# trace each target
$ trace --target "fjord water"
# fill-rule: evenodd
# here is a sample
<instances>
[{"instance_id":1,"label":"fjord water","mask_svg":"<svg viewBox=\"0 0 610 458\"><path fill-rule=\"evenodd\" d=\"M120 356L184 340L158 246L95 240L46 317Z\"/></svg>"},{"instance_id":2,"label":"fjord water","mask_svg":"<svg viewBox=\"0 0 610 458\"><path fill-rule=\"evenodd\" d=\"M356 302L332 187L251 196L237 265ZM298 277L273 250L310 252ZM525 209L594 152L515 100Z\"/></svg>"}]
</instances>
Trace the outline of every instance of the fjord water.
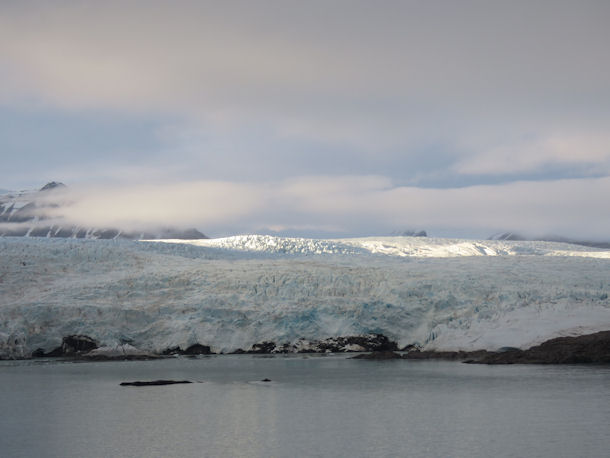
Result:
<instances>
[{"instance_id":1,"label":"fjord water","mask_svg":"<svg viewBox=\"0 0 610 458\"><path fill-rule=\"evenodd\" d=\"M265 357L238 355L131 362L86 363L48 362L0 362L0 450L3 457L405 457L602 457L610 450L610 366L484 366L432 361L373 361L351 360L343 356L285 356ZM118 386L124 380L186 379L201 383L134 388Z\"/></svg>"}]
</instances>

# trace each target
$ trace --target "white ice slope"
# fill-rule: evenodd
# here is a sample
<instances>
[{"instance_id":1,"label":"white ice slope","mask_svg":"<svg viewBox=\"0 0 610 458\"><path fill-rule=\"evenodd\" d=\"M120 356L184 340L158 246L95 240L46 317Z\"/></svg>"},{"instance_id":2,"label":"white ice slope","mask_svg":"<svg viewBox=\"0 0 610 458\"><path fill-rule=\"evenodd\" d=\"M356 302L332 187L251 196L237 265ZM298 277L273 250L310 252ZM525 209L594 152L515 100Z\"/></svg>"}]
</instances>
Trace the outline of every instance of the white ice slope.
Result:
<instances>
[{"instance_id":1,"label":"white ice slope","mask_svg":"<svg viewBox=\"0 0 610 458\"><path fill-rule=\"evenodd\" d=\"M263 236L243 236L220 239L163 243L104 240L0 238L0 357L27 357L35 349L51 350L60 344L63 335L87 334L110 348L127 343L139 349L157 351L178 345L184 348L195 343L211 345L214 351L228 351L266 340L281 342L380 332L402 344L417 343L431 349L496 349L503 346L528 346L558 335L575 335L610 328L610 252L567 244L536 242L480 241L401 237L331 240L289 239Z\"/></svg>"}]
</instances>

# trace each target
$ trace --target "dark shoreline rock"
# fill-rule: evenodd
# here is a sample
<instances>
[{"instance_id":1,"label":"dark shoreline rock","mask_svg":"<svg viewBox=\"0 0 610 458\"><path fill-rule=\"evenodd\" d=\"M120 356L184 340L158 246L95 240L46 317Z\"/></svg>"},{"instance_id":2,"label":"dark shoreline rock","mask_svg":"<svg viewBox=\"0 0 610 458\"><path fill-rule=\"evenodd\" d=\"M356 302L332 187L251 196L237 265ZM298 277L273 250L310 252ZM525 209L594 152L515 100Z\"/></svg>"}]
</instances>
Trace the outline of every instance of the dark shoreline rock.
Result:
<instances>
[{"instance_id":1,"label":"dark shoreline rock","mask_svg":"<svg viewBox=\"0 0 610 458\"><path fill-rule=\"evenodd\" d=\"M471 351L422 351L411 345L404 347L408 352L402 356L394 352L398 350L397 344L381 334L372 334L361 336L334 337L318 341L310 341L302 340L295 343L278 345L272 341L265 341L253 345L250 350L236 349L232 354L272 355L277 354L314 353L318 354L356 352L371 352L370 356L365 354L356 358L378 360L393 359L424 360L442 360L459 361L472 364L610 364L610 330L576 337L563 337L552 339L526 350L510 347L505 347L495 352L483 350ZM66 335L62 340L62 345L48 352L40 348L32 352L31 358L60 358L77 361L113 361L126 360L130 361L158 359L175 355L183 355L190 356L215 354L209 346L197 343L183 350L179 347L168 348L160 354L143 352L136 349L133 353L111 354L100 352L98 342L87 335Z\"/></svg>"},{"instance_id":2,"label":"dark shoreline rock","mask_svg":"<svg viewBox=\"0 0 610 458\"><path fill-rule=\"evenodd\" d=\"M510 364L610 364L610 331L602 331L597 333L573 337L561 337L548 340L539 345L523 350L511 347L503 348L502 351L492 352L484 350L472 351L421 351L415 350L403 355L403 359L420 360L431 359L460 361L470 364L487 364L491 365Z\"/></svg>"},{"instance_id":3,"label":"dark shoreline rock","mask_svg":"<svg viewBox=\"0 0 610 458\"><path fill-rule=\"evenodd\" d=\"M273 341L265 341L255 344L248 350L243 350L241 347L229 354L271 354L312 353L335 353L358 352L375 352L398 351L398 345L383 334L368 334L364 335L332 337L322 340L316 340L310 341L302 339L293 344L288 343L278 344Z\"/></svg>"},{"instance_id":4,"label":"dark shoreline rock","mask_svg":"<svg viewBox=\"0 0 610 458\"><path fill-rule=\"evenodd\" d=\"M165 350L160 354L164 356L177 355L186 355L191 356L216 354L211 351L211 347L197 343L190 346L183 350L179 347L172 347Z\"/></svg>"},{"instance_id":5,"label":"dark shoreline rock","mask_svg":"<svg viewBox=\"0 0 610 458\"><path fill-rule=\"evenodd\" d=\"M489 354L483 357L468 362L480 364L610 364L610 331L603 331L597 333L575 337L561 337L545 341L541 344L525 350L516 349L508 351Z\"/></svg>"},{"instance_id":6,"label":"dark shoreline rock","mask_svg":"<svg viewBox=\"0 0 610 458\"><path fill-rule=\"evenodd\" d=\"M356 359L377 360L387 360L402 359L403 357L398 353L391 351L381 351L377 352L374 352L362 354L349 358L352 359Z\"/></svg>"},{"instance_id":7,"label":"dark shoreline rock","mask_svg":"<svg viewBox=\"0 0 610 458\"><path fill-rule=\"evenodd\" d=\"M91 355L89 354L85 354L73 359L76 361L95 362L118 361L144 361L160 359L164 359L166 356L151 354L133 354L115 355L95 354Z\"/></svg>"},{"instance_id":8,"label":"dark shoreline rock","mask_svg":"<svg viewBox=\"0 0 610 458\"><path fill-rule=\"evenodd\" d=\"M54 358L63 357L80 356L100 347L97 341L90 337L85 335L69 335L62 338L62 344L49 352L46 352L41 348L34 350L31 355L32 358Z\"/></svg>"},{"instance_id":9,"label":"dark shoreline rock","mask_svg":"<svg viewBox=\"0 0 610 458\"><path fill-rule=\"evenodd\" d=\"M461 361L469 360L483 357L491 353L485 350L469 351L430 351L412 350L403 355L403 359L418 360L438 360Z\"/></svg>"}]
</instances>

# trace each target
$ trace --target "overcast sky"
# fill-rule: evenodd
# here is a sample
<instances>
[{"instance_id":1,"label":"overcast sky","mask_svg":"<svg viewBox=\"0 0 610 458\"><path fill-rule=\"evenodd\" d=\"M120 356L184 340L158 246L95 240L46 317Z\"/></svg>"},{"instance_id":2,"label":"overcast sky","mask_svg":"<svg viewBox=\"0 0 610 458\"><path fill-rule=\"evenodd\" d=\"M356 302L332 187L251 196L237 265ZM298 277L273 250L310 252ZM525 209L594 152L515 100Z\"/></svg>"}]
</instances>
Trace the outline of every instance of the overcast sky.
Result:
<instances>
[{"instance_id":1,"label":"overcast sky","mask_svg":"<svg viewBox=\"0 0 610 458\"><path fill-rule=\"evenodd\" d=\"M295 235L377 235L405 229L426 229L430 234L478 237L504 230L610 239L610 3L606 1L290 1L205 1L1 2L0 11L0 189L38 188L51 179L69 184L73 193L68 217L84 224L188 224L212 235L273 231Z\"/></svg>"}]
</instances>

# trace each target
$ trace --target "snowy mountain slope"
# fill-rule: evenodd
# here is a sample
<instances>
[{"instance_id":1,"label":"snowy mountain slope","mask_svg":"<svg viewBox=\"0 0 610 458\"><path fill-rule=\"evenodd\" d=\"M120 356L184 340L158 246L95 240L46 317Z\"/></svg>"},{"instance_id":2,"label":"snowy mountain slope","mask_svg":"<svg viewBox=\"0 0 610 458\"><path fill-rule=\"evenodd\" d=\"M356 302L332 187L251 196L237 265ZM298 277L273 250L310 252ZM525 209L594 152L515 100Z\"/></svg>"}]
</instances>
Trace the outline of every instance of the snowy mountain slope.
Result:
<instances>
[{"instance_id":1,"label":"snowy mountain slope","mask_svg":"<svg viewBox=\"0 0 610 458\"><path fill-rule=\"evenodd\" d=\"M149 229L135 230L127 230L109 227L103 228L78 226L61 219L49 219L49 209L55 210L62 207L61 199L55 197L51 200L49 196L56 196L55 191L65 189L65 184L54 182L49 182L39 190L26 190L15 192L6 191L0 193L0 236L14 236L60 238L113 239L139 239L146 238L155 239L162 238L195 239L206 238L204 234L195 229L164 228L153 231Z\"/></svg>"},{"instance_id":2,"label":"snowy mountain slope","mask_svg":"<svg viewBox=\"0 0 610 458\"><path fill-rule=\"evenodd\" d=\"M84 333L111 347L127 342L140 349L159 351L175 346L186 347L195 343L210 345L216 351L229 351L269 339L279 343L367 333L382 333L403 345L417 343L431 349L495 349L505 346L526 347L552 337L610 329L610 251L542 242L475 241L402 237L331 240L286 239L263 236L242 236L233 238L172 243L158 243L110 240L0 238L0 357L24 357L39 347L47 351L59 345L63 336Z\"/></svg>"}]
</instances>

